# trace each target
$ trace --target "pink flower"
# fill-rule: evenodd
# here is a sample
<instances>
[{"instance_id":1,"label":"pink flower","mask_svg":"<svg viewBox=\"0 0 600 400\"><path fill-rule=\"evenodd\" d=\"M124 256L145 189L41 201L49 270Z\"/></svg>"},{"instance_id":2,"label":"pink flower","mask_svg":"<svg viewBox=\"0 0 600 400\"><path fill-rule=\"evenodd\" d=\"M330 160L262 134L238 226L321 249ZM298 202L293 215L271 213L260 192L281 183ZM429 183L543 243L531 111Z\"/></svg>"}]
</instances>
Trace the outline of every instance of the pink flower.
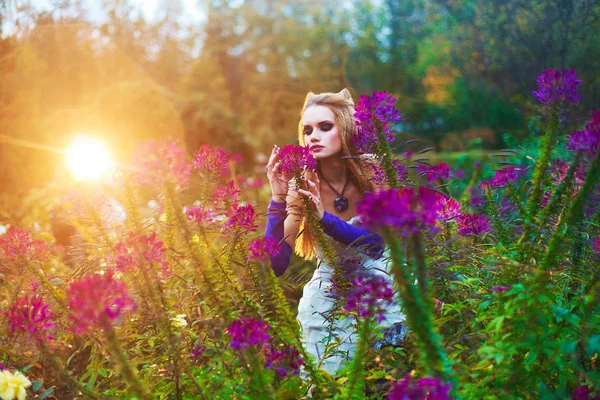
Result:
<instances>
[{"instance_id":1,"label":"pink flower","mask_svg":"<svg viewBox=\"0 0 600 400\"><path fill-rule=\"evenodd\" d=\"M224 149L217 146L207 145L203 145L195 153L193 162L194 168L198 170L200 174L213 174L220 176L227 174L229 170L230 154Z\"/></svg>"},{"instance_id":2,"label":"pink flower","mask_svg":"<svg viewBox=\"0 0 600 400\"><path fill-rule=\"evenodd\" d=\"M518 172L523 170L520 167L518 168L514 166L508 166L496 171L494 176L491 180L484 181L479 184L479 189L485 190L485 186L489 186L491 188L499 188L505 186L510 182L516 181L519 177Z\"/></svg>"},{"instance_id":3,"label":"pink flower","mask_svg":"<svg viewBox=\"0 0 600 400\"><path fill-rule=\"evenodd\" d=\"M278 255L281 250L281 247L279 242L276 238L272 237L263 237L255 240L248 248L249 252L249 259L258 259L265 263L266 259Z\"/></svg>"},{"instance_id":4,"label":"pink flower","mask_svg":"<svg viewBox=\"0 0 600 400\"><path fill-rule=\"evenodd\" d=\"M124 283L114 279L114 270L106 270L103 275L99 273L93 274L89 274L70 284L68 294L70 298L68 303L72 313L72 317L76 325L76 333L85 333L95 327L105 327L126 312L135 311L138 307L130 296Z\"/></svg>"},{"instance_id":5,"label":"pink flower","mask_svg":"<svg viewBox=\"0 0 600 400\"><path fill-rule=\"evenodd\" d=\"M420 378L415 378L409 375L407 375L402 379L393 383L387 394L387 400L450 400L450 394L451 384L445 384L437 378L428 377Z\"/></svg>"},{"instance_id":6,"label":"pink flower","mask_svg":"<svg viewBox=\"0 0 600 400\"><path fill-rule=\"evenodd\" d=\"M600 254L600 236L598 236L593 239L592 240L592 248L594 253L596 254Z\"/></svg>"},{"instance_id":7,"label":"pink flower","mask_svg":"<svg viewBox=\"0 0 600 400\"><path fill-rule=\"evenodd\" d=\"M235 185L234 181L229 181L227 184L218 186L214 190L212 196L213 201L215 205L222 201L224 204L238 203L241 192Z\"/></svg>"},{"instance_id":8,"label":"pink flower","mask_svg":"<svg viewBox=\"0 0 600 400\"><path fill-rule=\"evenodd\" d=\"M18 330L27 333L30 339L34 339L39 342L45 339L52 340L52 336L46 335L48 329L56 324L52 319L54 314L48 309L49 305L43 301L41 297L34 295L17 298L6 314L11 334Z\"/></svg>"},{"instance_id":9,"label":"pink flower","mask_svg":"<svg viewBox=\"0 0 600 400\"><path fill-rule=\"evenodd\" d=\"M489 232L490 230L488 223L488 219L484 215L480 214L461 214L457 219L458 225L458 233L463 236L470 235L479 235L485 232Z\"/></svg>"},{"instance_id":10,"label":"pink flower","mask_svg":"<svg viewBox=\"0 0 600 400\"><path fill-rule=\"evenodd\" d=\"M5 257L9 260L15 260L20 257L26 260L32 261L33 260L42 261L46 260L49 250L45 243L41 240L33 239L31 233L21 228L10 227L5 234L0 236L0 248L3 252Z\"/></svg>"},{"instance_id":11,"label":"pink flower","mask_svg":"<svg viewBox=\"0 0 600 400\"><path fill-rule=\"evenodd\" d=\"M225 224L229 227L234 227L244 229L250 231L256 231L257 227L255 210L251 204L240 206L235 203L228 213L228 222Z\"/></svg>"},{"instance_id":12,"label":"pink flower","mask_svg":"<svg viewBox=\"0 0 600 400\"><path fill-rule=\"evenodd\" d=\"M461 205L454 199L450 197L443 196L439 196L437 201L437 205L439 208L437 212L437 217L442 221L446 222L459 216L462 214L460 210Z\"/></svg>"},{"instance_id":13,"label":"pink flower","mask_svg":"<svg viewBox=\"0 0 600 400\"><path fill-rule=\"evenodd\" d=\"M206 224L210 223L214 221L215 216L212 210L198 206L188 208L185 212L189 220L194 222L198 224Z\"/></svg>"},{"instance_id":14,"label":"pink flower","mask_svg":"<svg viewBox=\"0 0 600 400\"><path fill-rule=\"evenodd\" d=\"M147 264L155 264L161 266L161 271L165 277L170 275L169 263L165 258L166 249L161 241L157 237L155 231L149 235L139 235L131 231L122 241L116 244L114 249L115 253L114 262L118 271L129 271L138 269Z\"/></svg>"},{"instance_id":15,"label":"pink flower","mask_svg":"<svg viewBox=\"0 0 600 400\"><path fill-rule=\"evenodd\" d=\"M316 161L313 157L308 146L284 145L279 151L278 156L279 154L280 164L279 170L282 174L290 179L298 175L302 174L305 170L311 172L316 170Z\"/></svg>"},{"instance_id":16,"label":"pink flower","mask_svg":"<svg viewBox=\"0 0 600 400\"><path fill-rule=\"evenodd\" d=\"M170 140L158 141L153 139L143 143L136 149L133 161L138 170L138 182L147 185L161 184L168 181L172 182L179 188L185 188L191 175L192 166L187 160L184 147L180 145L178 141Z\"/></svg>"},{"instance_id":17,"label":"pink flower","mask_svg":"<svg viewBox=\"0 0 600 400\"><path fill-rule=\"evenodd\" d=\"M447 163L443 162L444 163L437 164L430 167L426 165L419 164L417 168L418 172L426 175L429 183L433 183L439 180L448 179L450 176L450 169Z\"/></svg>"}]
</instances>

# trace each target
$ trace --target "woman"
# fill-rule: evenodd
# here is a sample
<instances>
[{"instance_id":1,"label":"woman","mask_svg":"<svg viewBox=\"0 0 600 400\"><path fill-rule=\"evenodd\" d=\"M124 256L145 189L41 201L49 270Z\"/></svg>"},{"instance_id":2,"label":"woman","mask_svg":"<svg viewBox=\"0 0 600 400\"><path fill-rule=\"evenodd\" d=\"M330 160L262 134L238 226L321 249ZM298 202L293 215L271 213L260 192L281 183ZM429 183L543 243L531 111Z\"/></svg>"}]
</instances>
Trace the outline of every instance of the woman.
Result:
<instances>
[{"instance_id":1,"label":"woman","mask_svg":"<svg viewBox=\"0 0 600 400\"><path fill-rule=\"evenodd\" d=\"M301 256L311 259L316 255L319 262L311 280L305 285L298 309L298 317L307 351L316 357L324 370L334 374L343 362L353 358L357 337L354 331L355 318L346 318L341 321L329 318L336 303L334 298L335 286L332 286L333 267L322 262L323 258L303 215L303 196L308 198L326 234L332 238L345 272L358 268L361 274L381 275L391 282L388 266L383 256L384 246L380 237L359 226L359 218L356 214L356 206L367 192L375 188L369 177L372 167L365 157L360 157L352 139L356 132L354 116L354 103L349 90L345 89L338 93L307 94L302 110L298 133L299 144L309 146L313 156L317 161L317 173L302 177L308 190L296 188L293 181L288 181L279 171L278 146L274 146L266 169L271 188L272 196L268 211L268 222L265 236L272 236L282 241L282 250L279 255L271 259L271 265L278 277L286 271L293 248ZM404 332L402 323L405 319L397 300L386 311L380 326L387 327L394 325ZM338 336L340 343L333 352L327 351L327 343L335 343L332 336Z\"/></svg>"}]
</instances>

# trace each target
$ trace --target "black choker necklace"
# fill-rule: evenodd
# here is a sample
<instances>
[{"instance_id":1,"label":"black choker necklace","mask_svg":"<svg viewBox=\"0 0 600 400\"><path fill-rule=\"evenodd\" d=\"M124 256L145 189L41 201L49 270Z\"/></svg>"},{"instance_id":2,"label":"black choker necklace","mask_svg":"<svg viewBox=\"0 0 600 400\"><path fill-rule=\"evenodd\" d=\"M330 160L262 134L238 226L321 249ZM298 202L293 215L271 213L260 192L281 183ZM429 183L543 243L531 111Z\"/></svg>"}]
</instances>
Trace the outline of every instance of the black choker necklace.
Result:
<instances>
[{"instance_id":1,"label":"black choker necklace","mask_svg":"<svg viewBox=\"0 0 600 400\"><path fill-rule=\"evenodd\" d=\"M348 199L343 195L346 188L349 182L349 174L346 175L346 181L340 194L330 183L329 183L321 172L321 177L326 183L329 187L337 196L334 201L334 206L336 213L340 213L345 211L348 209L349 203Z\"/></svg>"}]
</instances>

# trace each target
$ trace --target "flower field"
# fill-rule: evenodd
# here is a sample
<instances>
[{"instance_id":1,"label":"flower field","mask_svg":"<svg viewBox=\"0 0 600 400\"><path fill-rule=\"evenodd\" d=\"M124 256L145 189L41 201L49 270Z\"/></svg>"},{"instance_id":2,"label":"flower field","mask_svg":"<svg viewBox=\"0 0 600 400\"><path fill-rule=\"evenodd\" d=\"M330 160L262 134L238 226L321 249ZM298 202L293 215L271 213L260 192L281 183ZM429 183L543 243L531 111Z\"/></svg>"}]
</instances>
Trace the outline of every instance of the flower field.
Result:
<instances>
[{"instance_id":1,"label":"flower field","mask_svg":"<svg viewBox=\"0 0 600 400\"><path fill-rule=\"evenodd\" d=\"M335 295L338 306L329 318L356 317L359 338L356 353L334 377L325 372L302 346L300 329L288 294L293 270L278 278L270 266L270 258L279 252L279 242L263 237L269 191L259 176L243 173L235 156L214 145L188 150L175 140L142 142L133 158L99 182L48 188L23 202L23 209L0 213L0 343L0 399L311 399L600 399L600 110L584 121L569 121L564 111L579 101L576 71L548 69L531 90L539 108L540 139L527 146L502 151L487 161L458 166L428 160L428 149L409 153L394 133L402 112L392 95L380 92L359 98L356 146L373 159L372 173L379 189L365 196L357 208L362 224L386 240L385 257L392 266L395 288L375 278L365 279L347 265L337 265ZM409 331L401 346L372 345L386 340L376 324L395 290L399 291ZM304 147L287 145L285 173L296 178L316 164ZM330 265L339 264L317 219L307 217ZM325 353L335 354L339 338L332 331Z\"/></svg>"}]
</instances>

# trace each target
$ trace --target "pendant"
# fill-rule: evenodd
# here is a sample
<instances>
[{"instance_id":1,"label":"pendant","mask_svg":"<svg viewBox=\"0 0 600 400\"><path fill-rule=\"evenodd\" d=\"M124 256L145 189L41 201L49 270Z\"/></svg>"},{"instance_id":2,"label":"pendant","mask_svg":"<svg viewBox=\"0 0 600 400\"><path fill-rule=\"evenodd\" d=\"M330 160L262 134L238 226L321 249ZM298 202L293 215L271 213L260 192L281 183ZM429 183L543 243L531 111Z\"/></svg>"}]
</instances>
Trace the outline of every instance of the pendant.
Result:
<instances>
[{"instance_id":1,"label":"pendant","mask_svg":"<svg viewBox=\"0 0 600 400\"><path fill-rule=\"evenodd\" d=\"M339 213L343 212L347 210L349 205L348 199L346 197L339 195L334 201L334 207L337 213Z\"/></svg>"}]
</instances>

